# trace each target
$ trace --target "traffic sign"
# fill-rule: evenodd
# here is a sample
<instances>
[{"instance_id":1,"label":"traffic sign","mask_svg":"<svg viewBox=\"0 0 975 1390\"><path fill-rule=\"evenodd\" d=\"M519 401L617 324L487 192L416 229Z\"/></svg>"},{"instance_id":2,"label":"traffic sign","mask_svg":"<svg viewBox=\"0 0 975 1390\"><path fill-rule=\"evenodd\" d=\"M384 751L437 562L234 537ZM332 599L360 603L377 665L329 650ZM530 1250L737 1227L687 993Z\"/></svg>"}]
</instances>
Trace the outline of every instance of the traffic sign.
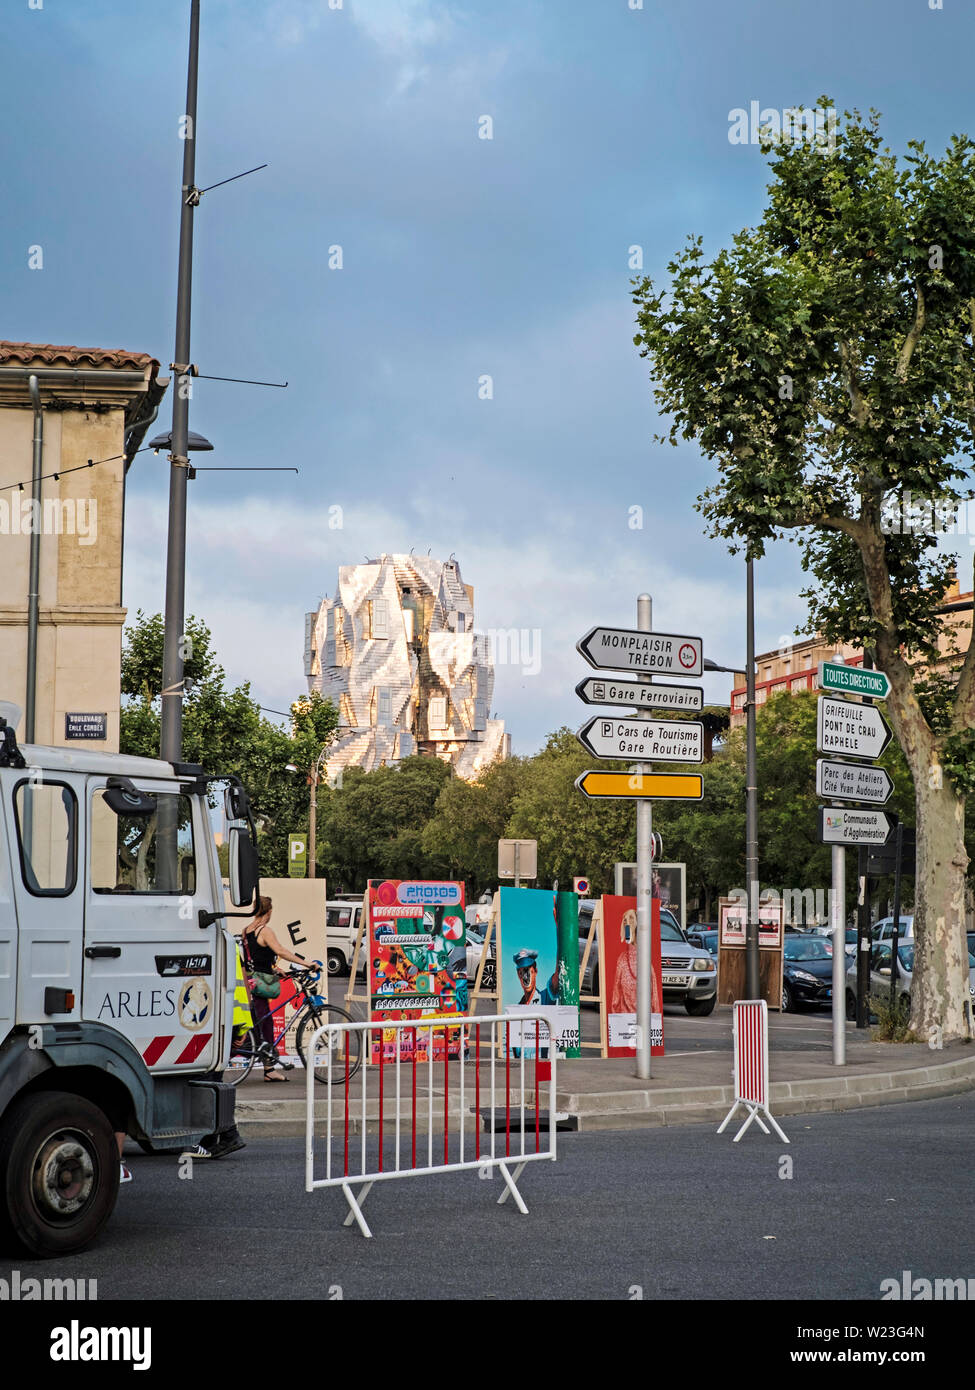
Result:
<instances>
[{"instance_id":1,"label":"traffic sign","mask_svg":"<svg viewBox=\"0 0 975 1390\"><path fill-rule=\"evenodd\" d=\"M587 704L697 711L703 709L703 687L656 684L596 677L588 677L575 686L577 695Z\"/></svg>"},{"instance_id":2,"label":"traffic sign","mask_svg":"<svg viewBox=\"0 0 975 1390\"><path fill-rule=\"evenodd\" d=\"M661 721L637 717L627 718L601 715L590 720L577 731L577 737L586 749L597 757L610 758L633 758L643 761L666 761L701 763L704 757L704 727L702 722L677 720Z\"/></svg>"},{"instance_id":3,"label":"traffic sign","mask_svg":"<svg viewBox=\"0 0 975 1390\"><path fill-rule=\"evenodd\" d=\"M587 770L576 779L575 786L589 798L621 798L631 800L703 800L703 778L701 774L658 773L636 773L609 771Z\"/></svg>"},{"instance_id":4,"label":"traffic sign","mask_svg":"<svg viewBox=\"0 0 975 1390\"><path fill-rule=\"evenodd\" d=\"M866 765L817 759L817 796L835 800L862 802L885 805L893 792L893 782L886 769Z\"/></svg>"},{"instance_id":5,"label":"traffic sign","mask_svg":"<svg viewBox=\"0 0 975 1390\"><path fill-rule=\"evenodd\" d=\"M819 807L819 833L822 844L839 845L881 845L885 843L894 825L887 813L878 810L860 809L839 809Z\"/></svg>"},{"instance_id":6,"label":"traffic sign","mask_svg":"<svg viewBox=\"0 0 975 1390\"><path fill-rule=\"evenodd\" d=\"M576 644L577 649L593 668L690 677L703 674L703 646L701 638L628 629L597 627L592 629Z\"/></svg>"},{"instance_id":7,"label":"traffic sign","mask_svg":"<svg viewBox=\"0 0 975 1390\"><path fill-rule=\"evenodd\" d=\"M823 661L818 664L818 685L820 689L829 692L856 695L881 700L887 699L891 684L886 674L880 671L865 669L840 662Z\"/></svg>"},{"instance_id":8,"label":"traffic sign","mask_svg":"<svg viewBox=\"0 0 975 1390\"><path fill-rule=\"evenodd\" d=\"M822 695L818 701L817 720L817 748L819 752L843 754L850 757L869 760L879 757L891 741L892 731L877 706L854 703Z\"/></svg>"}]
</instances>

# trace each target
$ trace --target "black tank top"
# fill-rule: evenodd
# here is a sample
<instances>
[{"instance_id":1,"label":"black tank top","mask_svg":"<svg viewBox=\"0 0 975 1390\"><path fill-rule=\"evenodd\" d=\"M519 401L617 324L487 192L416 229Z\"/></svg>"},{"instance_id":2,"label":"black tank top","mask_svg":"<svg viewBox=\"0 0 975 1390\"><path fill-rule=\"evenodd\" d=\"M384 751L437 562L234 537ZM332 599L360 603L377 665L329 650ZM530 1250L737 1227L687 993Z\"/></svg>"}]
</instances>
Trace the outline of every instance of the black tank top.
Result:
<instances>
[{"instance_id":1,"label":"black tank top","mask_svg":"<svg viewBox=\"0 0 975 1390\"><path fill-rule=\"evenodd\" d=\"M262 928L257 931L248 928L247 931L250 954L255 970L266 972L272 972L276 958L276 954L271 948L260 943L257 938Z\"/></svg>"}]
</instances>

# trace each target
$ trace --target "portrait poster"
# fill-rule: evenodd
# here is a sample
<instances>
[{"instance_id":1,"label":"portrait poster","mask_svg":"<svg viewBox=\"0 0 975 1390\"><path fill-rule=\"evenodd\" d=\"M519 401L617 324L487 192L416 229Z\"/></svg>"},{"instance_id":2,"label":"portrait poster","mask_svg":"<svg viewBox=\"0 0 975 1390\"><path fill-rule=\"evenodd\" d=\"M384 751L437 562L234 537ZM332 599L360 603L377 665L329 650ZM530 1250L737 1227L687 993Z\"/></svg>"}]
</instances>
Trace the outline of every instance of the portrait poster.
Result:
<instances>
[{"instance_id":1,"label":"portrait poster","mask_svg":"<svg viewBox=\"0 0 975 1390\"><path fill-rule=\"evenodd\" d=\"M370 1020L415 1020L444 1015L466 1015L468 1008L468 984L466 970L466 931L463 882L369 880L368 963ZM463 1028L385 1029L382 1034L382 1057L390 1060L398 1056L422 1061L460 1055L463 1045ZM370 1045L371 1061L380 1061L380 1036L373 1033Z\"/></svg>"},{"instance_id":2,"label":"portrait poster","mask_svg":"<svg viewBox=\"0 0 975 1390\"><path fill-rule=\"evenodd\" d=\"M661 908L665 908L672 912L681 927L685 927L686 917L686 866L682 863L655 863L651 864L652 897L658 901Z\"/></svg>"},{"instance_id":3,"label":"portrait poster","mask_svg":"<svg viewBox=\"0 0 975 1390\"><path fill-rule=\"evenodd\" d=\"M637 964L636 897L607 895L602 898L602 924L599 934L599 967L602 997L601 1006L603 1039L608 1057L634 1057L636 1052ZM655 898L651 900L651 1055L664 1054L660 920L660 901Z\"/></svg>"},{"instance_id":4,"label":"portrait poster","mask_svg":"<svg viewBox=\"0 0 975 1390\"><path fill-rule=\"evenodd\" d=\"M508 1047L519 1055L534 1056L535 1046L521 1048L522 1040L535 1036L530 1017L545 1009L559 1008L556 1018L558 1055L579 1057L579 948L578 895L572 892L502 887L499 891L499 909L497 954L499 962L500 1012L525 1019L512 1029ZM547 1057L548 1047L539 1046L540 1057Z\"/></svg>"}]
</instances>

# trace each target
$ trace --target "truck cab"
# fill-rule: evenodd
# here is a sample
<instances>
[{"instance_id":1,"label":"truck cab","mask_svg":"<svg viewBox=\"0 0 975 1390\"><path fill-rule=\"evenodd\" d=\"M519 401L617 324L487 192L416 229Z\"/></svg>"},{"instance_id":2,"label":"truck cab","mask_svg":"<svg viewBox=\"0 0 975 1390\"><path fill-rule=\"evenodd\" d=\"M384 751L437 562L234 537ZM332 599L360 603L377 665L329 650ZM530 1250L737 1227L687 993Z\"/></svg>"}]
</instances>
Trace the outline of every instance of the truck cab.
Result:
<instances>
[{"instance_id":1,"label":"truck cab","mask_svg":"<svg viewBox=\"0 0 975 1390\"><path fill-rule=\"evenodd\" d=\"M125 1132L148 1150L183 1150L233 1123L233 1089L219 1078L229 1056L236 965L208 806L212 779L199 766L70 749L16 744L12 728L0 717L0 1248L14 1244L39 1257L72 1252L91 1242L107 1221L116 1200L120 1168L114 1132ZM231 827L231 898L238 907L250 902L256 881L255 837L244 790L237 784L226 793Z\"/></svg>"}]
</instances>

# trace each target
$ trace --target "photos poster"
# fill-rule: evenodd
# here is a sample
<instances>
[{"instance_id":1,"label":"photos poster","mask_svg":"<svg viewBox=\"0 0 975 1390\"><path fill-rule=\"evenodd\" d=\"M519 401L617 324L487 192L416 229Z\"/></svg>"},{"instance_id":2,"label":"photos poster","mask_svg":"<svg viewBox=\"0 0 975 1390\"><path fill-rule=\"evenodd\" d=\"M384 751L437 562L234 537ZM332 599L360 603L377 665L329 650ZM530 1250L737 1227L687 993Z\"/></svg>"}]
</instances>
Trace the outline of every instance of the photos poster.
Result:
<instances>
[{"instance_id":1,"label":"photos poster","mask_svg":"<svg viewBox=\"0 0 975 1390\"><path fill-rule=\"evenodd\" d=\"M510 1050L532 1058L535 1053L532 1013L556 1009L557 1053L569 1057L579 1057L579 950L578 895L572 892L502 887L499 892L498 957L500 964L500 1012L520 1017L518 1027L511 1026ZM548 1049L540 1045L538 1050L544 1059ZM521 1041L533 1041L522 1049Z\"/></svg>"},{"instance_id":2,"label":"photos poster","mask_svg":"<svg viewBox=\"0 0 975 1390\"><path fill-rule=\"evenodd\" d=\"M600 961L599 966L605 1019L606 1055L610 1057L634 1057L636 1049L635 1041L637 984L636 897L608 895L602 898L602 924L599 936ZM651 900L651 1055L664 1054L660 920L660 901L655 898Z\"/></svg>"},{"instance_id":3,"label":"photos poster","mask_svg":"<svg viewBox=\"0 0 975 1390\"><path fill-rule=\"evenodd\" d=\"M455 1014L466 1015L468 1008L468 984L466 972L466 931L463 881L426 881L370 880L368 893L369 913L368 927L370 1019L408 1020ZM431 1054L434 1060L460 1055L463 1044L463 1028L383 1029L381 1046L385 1061L397 1057L397 1031L400 1058L426 1061ZM380 1060L380 1034L375 1033L370 1044L372 1062Z\"/></svg>"}]
</instances>

